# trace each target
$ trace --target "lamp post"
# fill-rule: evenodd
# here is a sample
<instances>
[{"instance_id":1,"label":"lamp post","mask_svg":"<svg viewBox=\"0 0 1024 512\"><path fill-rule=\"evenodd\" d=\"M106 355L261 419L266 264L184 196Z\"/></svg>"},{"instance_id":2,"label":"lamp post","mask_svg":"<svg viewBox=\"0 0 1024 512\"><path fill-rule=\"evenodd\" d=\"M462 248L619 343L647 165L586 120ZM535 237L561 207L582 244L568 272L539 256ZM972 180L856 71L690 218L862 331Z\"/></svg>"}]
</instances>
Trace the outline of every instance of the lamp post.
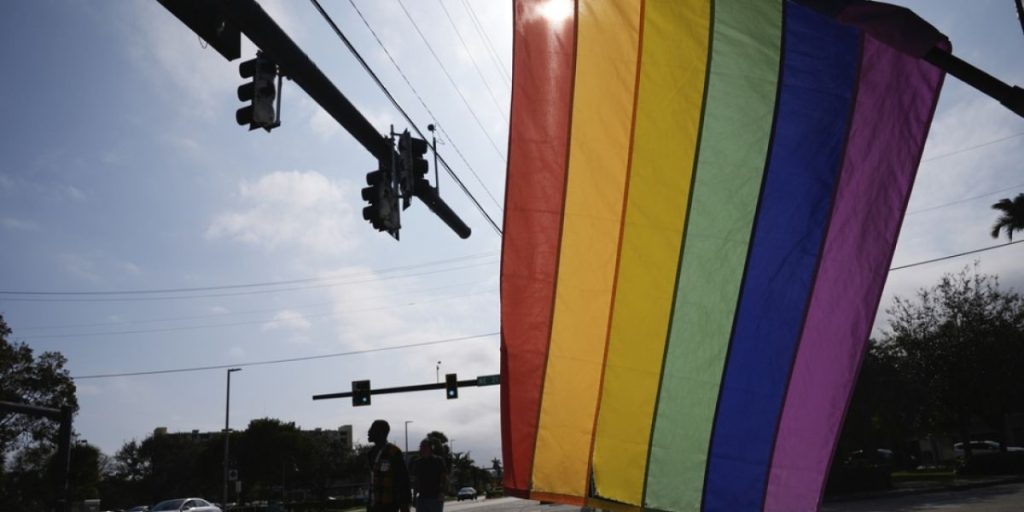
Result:
<instances>
[{"instance_id":1,"label":"lamp post","mask_svg":"<svg viewBox=\"0 0 1024 512\"><path fill-rule=\"evenodd\" d=\"M226 509L228 501L228 487L229 465L229 417L230 393L231 373L241 371L241 368L229 368L227 372L226 402L225 409L224 444L223 475L223 499L222 504Z\"/></svg>"},{"instance_id":2,"label":"lamp post","mask_svg":"<svg viewBox=\"0 0 1024 512\"><path fill-rule=\"evenodd\" d=\"M408 445L408 424L413 422L413 420L407 420L403 423L405 423L405 452L407 453L409 452Z\"/></svg>"},{"instance_id":3,"label":"lamp post","mask_svg":"<svg viewBox=\"0 0 1024 512\"><path fill-rule=\"evenodd\" d=\"M441 365L441 361L437 361L436 368L435 367L436 375L436 382L440 383L439 374L439 370Z\"/></svg>"}]
</instances>

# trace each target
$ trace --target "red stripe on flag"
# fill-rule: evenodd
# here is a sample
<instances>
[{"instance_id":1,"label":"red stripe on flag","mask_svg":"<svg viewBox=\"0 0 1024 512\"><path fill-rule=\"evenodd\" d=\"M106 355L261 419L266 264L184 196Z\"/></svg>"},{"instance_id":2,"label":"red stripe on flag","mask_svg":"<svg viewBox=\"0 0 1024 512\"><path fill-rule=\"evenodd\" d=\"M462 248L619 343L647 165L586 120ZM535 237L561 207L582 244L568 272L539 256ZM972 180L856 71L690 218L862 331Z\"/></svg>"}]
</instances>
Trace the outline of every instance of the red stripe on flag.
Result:
<instances>
[{"instance_id":1,"label":"red stripe on flag","mask_svg":"<svg viewBox=\"0 0 1024 512\"><path fill-rule=\"evenodd\" d=\"M504 485L508 490L529 490L541 396L551 325L565 187L574 67L575 37L573 19L552 21L540 14L541 0L515 0L514 8L513 78L501 280L502 349L501 360L503 380L501 394Z\"/></svg>"}]
</instances>

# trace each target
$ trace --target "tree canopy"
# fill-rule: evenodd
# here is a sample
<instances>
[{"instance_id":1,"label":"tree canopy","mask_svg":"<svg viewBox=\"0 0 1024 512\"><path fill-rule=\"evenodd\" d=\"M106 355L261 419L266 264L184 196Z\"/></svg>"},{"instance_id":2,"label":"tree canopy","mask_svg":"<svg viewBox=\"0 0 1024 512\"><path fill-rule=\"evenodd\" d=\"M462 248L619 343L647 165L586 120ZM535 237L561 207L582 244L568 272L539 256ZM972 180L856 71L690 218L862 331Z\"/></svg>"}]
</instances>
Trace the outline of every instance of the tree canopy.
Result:
<instances>
[{"instance_id":1,"label":"tree canopy","mask_svg":"<svg viewBox=\"0 0 1024 512\"><path fill-rule=\"evenodd\" d=\"M65 366L67 359L58 352L44 352L36 356L27 344L11 341L12 331L0 314L0 383L0 401L19 403L54 408L69 406L77 412L76 387ZM0 459L5 460L15 452L40 442L53 442L58 431L53 421L20 414L0 412Z\"/></svg>"},{"instance_id":2,"label":"tree canopy","mask_svg":"<svg viewBox=\"0 0 1024 512\"><path fill-rule=\"evenodd\" d=\"M867 359L865 371L872 371L871 362L882 362L888 369L888 393L897 388L904 396L904 401L896 400L896 409L909 416L902 418L903 425L924 432L949 432L962 440L969 438L972 421L980 420L995 432L1003 430L1007 413L1019 412L1024 394L1024 386L1019 378L1019 369L1024 367L1024 299L1016 292L1001 288L997 277L980 273L975 265L955 274L947 274L932 288L920 290L913 299L897 297L888 312L890 316L889 326Z\"/></svg>"},{"instance_id":3,"label":"tree canopy","mask_svg":"<svg viewBox=\"0 0 1024 512\"><path fill-rule=\"evenodd\" d=\"M992 205L992 208L1000 212L1000 216L997 219L992 228L991 237L998 238L1000 231L1004 229L1008 239L1011 243L1014 231L1024 231L1024 192L1018 195L1013 199L1004 198Z\"/></svg>"}]
</instances>

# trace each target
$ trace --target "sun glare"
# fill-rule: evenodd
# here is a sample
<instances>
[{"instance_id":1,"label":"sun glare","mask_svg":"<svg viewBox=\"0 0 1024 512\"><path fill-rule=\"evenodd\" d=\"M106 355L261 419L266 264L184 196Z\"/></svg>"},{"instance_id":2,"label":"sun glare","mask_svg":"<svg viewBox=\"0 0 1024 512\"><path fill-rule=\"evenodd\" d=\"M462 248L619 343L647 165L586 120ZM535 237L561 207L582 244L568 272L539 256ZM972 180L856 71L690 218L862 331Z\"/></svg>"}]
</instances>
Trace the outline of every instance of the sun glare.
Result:
<instances>
[{"instance_id":1,"label":"sun glare","mask_svg":"<svg viewBox=\"0 0 1024 512\"><path fill-rule=\"evenodd\" d=\"M547 0L536 7L537 13L544 18L551 24L559 24L570 18L574 13L574 5L573 0Z\"/></svg>"}]
</instances>

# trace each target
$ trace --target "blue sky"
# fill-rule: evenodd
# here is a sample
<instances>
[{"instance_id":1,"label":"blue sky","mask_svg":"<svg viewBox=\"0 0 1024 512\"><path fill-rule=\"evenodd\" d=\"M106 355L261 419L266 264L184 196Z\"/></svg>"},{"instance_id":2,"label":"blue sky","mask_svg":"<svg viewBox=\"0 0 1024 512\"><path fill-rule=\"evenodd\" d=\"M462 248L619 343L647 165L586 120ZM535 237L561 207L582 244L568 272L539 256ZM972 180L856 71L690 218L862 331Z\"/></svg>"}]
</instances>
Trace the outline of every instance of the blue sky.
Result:
<instances>
[{"instance_id":1,"label":"blue sky","mask_svg":"<svg viewBox=\"0 0 1024 512\"><path fill-rule=\"evenodd\" d=\"M446 175L441 177L442 194L475 232L461 241L420 203L404 212L401 243L374 231L362 219L359 189L375 162L295 85L285 82L281 127L268 134L235 125L237 62L229 64L154 1L100 2L41 0L0 6L0 56L6 67L0 110L6 125L0 146L0 289L26 291L110 291L191 288L312 278L319 280L285 286L133 296L3 296L0 309L18 338L36 349L64 352L74 376L240 363L326 354L492 333L499 330L498 271L500 240ZM459 400L446 401L441 392L375 397L373 407L354 409L344 400L312 402L311 395L347 390L351 380L371 378L375 387L433 382L439 360L441 373L456 372L463 378L498 372L498 338L490 336L420 348L248 368L232 377L231 426L242 429L252 418L277 417L311 429L353 424L359 441L374 418L391 420L394 440L401 442L406 419L411 443L430 430L443 430L480 462L500 454L498 388L464 389ZM403 0L484 127L482 131L395 1L355 1L450 136L440 150L498 222L503 193L511 52L511 5L505 0L443 0L467 45L464 49L435 0ZM992 245L990 203L1024 191L1024 120L950 77L945 87L893 263L899 265ZM78 432L110 455L128 439L142 439L160 425L175 431L223 428L224 370L79 380ZM1010 0L905 2L951 37L957 54L1011 83L1024 84L1024 66L1019 59L1024 40ZM382 132L401 119L309 3L267 0L260 3ZM324 5L419 125L432 122L347 1L324 1ZM973 261L970 257L892 272L882 306L896 293L906 295ZM1023 249L1018 246L977 254L983 271L1000 275L1004 283L1024 291ZM465 5L471 5L498 53L499 72L470 18ZM243 58L252 57L255 48L243 39ZM457 145L481 181L454 153Z\"/></svg>"}]
</instances>

